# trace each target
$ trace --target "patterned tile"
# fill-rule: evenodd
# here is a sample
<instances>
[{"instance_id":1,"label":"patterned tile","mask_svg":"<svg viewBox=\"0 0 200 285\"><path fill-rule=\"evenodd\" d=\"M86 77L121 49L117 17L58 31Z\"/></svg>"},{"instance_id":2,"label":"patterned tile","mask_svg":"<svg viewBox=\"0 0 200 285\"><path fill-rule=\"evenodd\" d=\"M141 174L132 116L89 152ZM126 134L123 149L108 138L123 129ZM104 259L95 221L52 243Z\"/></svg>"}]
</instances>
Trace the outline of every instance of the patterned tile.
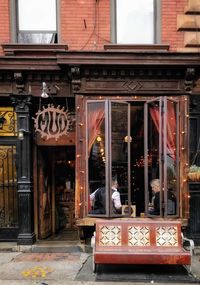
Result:
<instances>
[{"instance_id":1,"label":"patterned tile","mask_svg":"<svg viewBox=\"0 0 200 285\"><path fill-rule=\"evenodd\" d=\"M150 244L150 236L149 227L147 226L129 226L128 229L128 245L131 246L149 246Z\"/></svg>"},{"instance_id":2,"label":"patterned tile","mask_svg":"<svg viewBox=\"0 0 200 285\"><path fill-rule=\"evenodd\" d=\"M178 231L177 227L171 227L167 226L165 227L157 227L156 230L156 245L159 246L178 246Z\"/></svg>"},{"instance_id":3,"label":"patterned tile","mask_svg":"<svg viewBox=\"0 0 200 285\"><path fill-rule=\"evenodd\" d=\"M115 226L109 225L111 226L100 226L99 231L99 245L108 246L121 246L121 226Z\"/></svg>"}]
</instances>

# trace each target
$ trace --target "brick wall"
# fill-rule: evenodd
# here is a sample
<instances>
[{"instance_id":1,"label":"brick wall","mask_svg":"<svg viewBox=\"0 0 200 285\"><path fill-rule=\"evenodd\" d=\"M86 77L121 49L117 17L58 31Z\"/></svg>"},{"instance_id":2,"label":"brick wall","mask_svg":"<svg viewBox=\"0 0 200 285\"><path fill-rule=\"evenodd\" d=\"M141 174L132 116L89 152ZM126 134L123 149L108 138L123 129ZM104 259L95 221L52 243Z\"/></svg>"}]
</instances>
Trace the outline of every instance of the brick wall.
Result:
<instances>
[{"instance_id":1,"label":"brick wall","mask_svg":"<svg viewBox=\"0 0 200 285\"><path fill-rule=\"evenodd\" d=\"M9 15L9 0L0 0L0 55L2 54L2 50L1 45L2 43L6 43L10 41L10 32Z\"/></svg>"},{"instance_id":2,"label":"brick wall","mask_svg":"<svg viewBox=\"0 0 200 285\"><path fill-rule=\"evenodd\" d=\"M184 10L188 4L188 0L175 0L177 1L171 0L162 1L162 43L166 43L170 44L170 50L174 50L175 51L179 48L184 46L184 35L182 32L178 32L177 29L177 15L180 14L184 14Z\"/></svg>"},{"instance_id":3,"label":"brick wall","mask_svg":"<svg viewBox=\"0 0 200 285\"><path fill-rule=\"evenodd\" d=\"M70 50L98 50L102 49L105 43L110 43L110 0L67 0L61 0L61 6L60 4L61 14L60 28L61 32L61 43L64 43L68 44Z\"/></svg>"},{"instance_id":4,"label":"brick wall","mask_svg":"<svg viewBox=\"0 0 200 285\"><path fill-rule=\"evenodd\" d=\"M70 50L102 50L104 44L110 43L110 0L60 0L60 14L61 16L59 20L60 34L60 43L67 44ZM170 44L170 49L175 51L178 50L184 46L184 33L177 30L177 14L184 14L184 9L188 4L188 0L162 0L162 43L166 43ZM5 43L10 41L9 12L9 0L0 0L0 44ZM2 50L0 47L0 54L2 54Z\"/></svg>"}]
</instances>

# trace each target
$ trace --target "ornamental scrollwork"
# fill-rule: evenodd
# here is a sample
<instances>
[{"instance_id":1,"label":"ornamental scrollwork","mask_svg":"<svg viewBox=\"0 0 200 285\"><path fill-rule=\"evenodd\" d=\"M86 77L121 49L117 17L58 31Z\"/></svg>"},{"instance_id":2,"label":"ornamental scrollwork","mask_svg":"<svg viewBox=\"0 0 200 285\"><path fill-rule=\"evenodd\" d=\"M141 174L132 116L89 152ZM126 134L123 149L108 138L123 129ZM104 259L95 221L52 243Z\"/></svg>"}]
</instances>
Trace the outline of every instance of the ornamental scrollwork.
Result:
<instances>
[{"instance_id":1,"label":"ornamental scrollwork","mask_svg":"<svg viewBox=\"0 0 200 285\"><path fill-rule=\"evenodd\" d=\"M34 123L35 131L39 133L40 133L41 137L47 140L53 138L57 141L59 137L63 135L67 135L69 132L73 130L75 123L75 113L66 111L65 107L61 107L59 104L56 108L53 104L49 104L47 108L43 106L43 110L39 110L36 114L36 117L32 119L34 119Z\"/></svg>"}]
</instances>

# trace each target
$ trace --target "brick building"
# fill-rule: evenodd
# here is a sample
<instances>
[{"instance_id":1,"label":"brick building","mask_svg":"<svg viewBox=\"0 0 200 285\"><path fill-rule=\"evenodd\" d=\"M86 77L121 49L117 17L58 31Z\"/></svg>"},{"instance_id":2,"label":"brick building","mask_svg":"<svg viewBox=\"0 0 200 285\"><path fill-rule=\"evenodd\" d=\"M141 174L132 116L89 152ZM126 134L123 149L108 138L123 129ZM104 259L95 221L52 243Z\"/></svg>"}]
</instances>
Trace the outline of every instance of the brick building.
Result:
<instances>
[{"instance_id":1,"label":"brick building","mask_svg":"<svg viewBox=\"0 0 200 285\"><path fill-rule=\"evenodd\" d=\"M37 239L43 239L64 229L68 230L77 227L84 229L94 226L96 218L135 217L142 219L146 217L166 219L181 219L184 230L197 242L200 234L198 205L200 197L200 185L198 181L188 181L188 171L190 164L199 164L200 111L198 94L200 89L199 20L200 5L198 0L163 1L155 0L132 1L114 0L45 0L41 1L15 0L0 0L0 229L0 241L8 241L17 240L19 244L32 244ZM159 213L155 215L148 210L153 195L150 185L151 179L159 179L163 189L159 202ZM103 187L105 191L105 210L101 213L92 212L89 196L99 187ZM114 174L117 179L121 198L122 210L119 214L112 211L113 202L110 198L111 178ZM168 197L169 190L176 199L172 205Z\"/></svg>"}]
</instances>

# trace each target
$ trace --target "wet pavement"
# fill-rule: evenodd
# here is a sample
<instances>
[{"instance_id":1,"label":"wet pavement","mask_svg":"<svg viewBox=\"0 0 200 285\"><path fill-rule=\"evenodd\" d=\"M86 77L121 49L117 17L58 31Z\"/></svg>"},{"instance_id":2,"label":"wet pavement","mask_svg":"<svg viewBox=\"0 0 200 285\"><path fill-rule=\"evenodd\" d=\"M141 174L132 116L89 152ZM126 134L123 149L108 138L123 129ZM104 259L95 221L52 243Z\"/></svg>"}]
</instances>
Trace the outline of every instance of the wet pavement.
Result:
<instances>
[{"instance_id":1,"label":"wet pavement","mask_svg":"<svg viewBox=\"0 0 200 285\"><path fill-rule=\"evenodd\" d=\"M111 266L102 266L97 274L92 273L92 254L81 251L60 253L62 252L47 253L27 252L6 252L2 251L0 254L0 284L5 285L26 285L30 284L35 285L73 285L81 285L85 284L89 285L118 284L147 284L151 283L160 284L164 284L168 283L175 284L200 284L200 256L198 255L193 256L192 265L192 275L188 275L187 271L177 269L170 271L170 267L156 267L152 268L143 266L142 270L137 267ZM154 269L157 272L153 272Z\"/></svg>"}]
</instances>

